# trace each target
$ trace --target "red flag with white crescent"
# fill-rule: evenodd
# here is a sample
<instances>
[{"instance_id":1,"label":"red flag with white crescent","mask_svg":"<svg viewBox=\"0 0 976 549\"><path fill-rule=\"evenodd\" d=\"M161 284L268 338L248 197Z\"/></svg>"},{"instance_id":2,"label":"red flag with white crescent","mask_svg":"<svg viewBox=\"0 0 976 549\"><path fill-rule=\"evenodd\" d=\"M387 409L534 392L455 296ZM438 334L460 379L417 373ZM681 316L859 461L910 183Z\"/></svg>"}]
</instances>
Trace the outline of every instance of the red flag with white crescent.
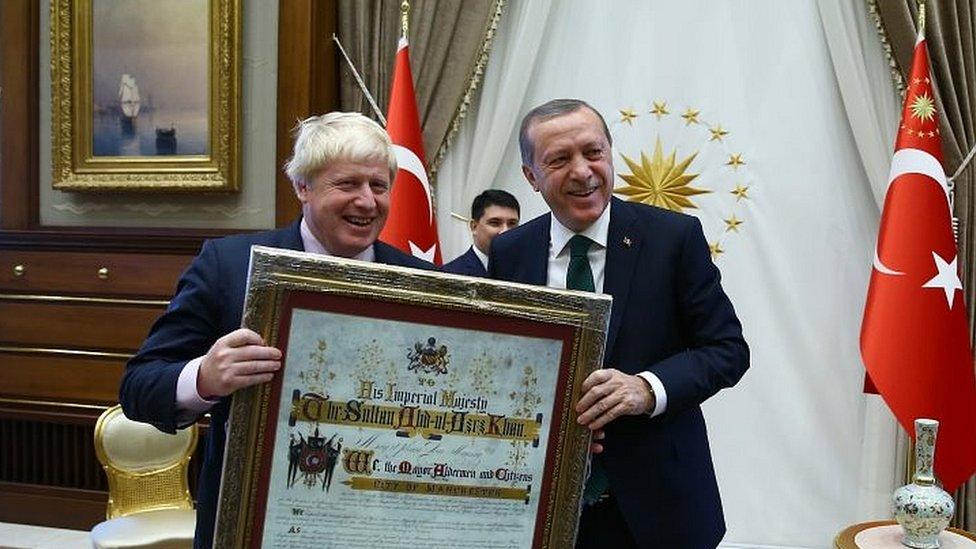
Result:
<instances>
[{"instance_id":1,"label":"red flag with white crescent","mask_svg":"<svg viewBox=\"0 0 976 549\"><path fill-rule=\"evenodd\" d=\"M903 427L914 437L914 419L924 417L940 421L934 469L950 492L976 472L976 383L967 317L959 271L957 249L952 228L948 184L942 162L942 150L925 40L920 36L915 48L899 132L896 141L861 330L861 355L871 380Z\"/></svg>"},{"instance_id":2,"label":"red flag with white crescent","mask_svg":"<svg viewBox=\"0 0 976 549\"><path fill-rule=\"evenodd\" d=\"M433 207L433 196L427 173L420 121L417 109L412 75L409 59L409 48L406 38L401 37L398 48L387 117L387 131L393 143L399 168L392 189L389 217L380 235L381 240L407 253L436 264L441 265L441 255Z\"/></svg>"}]
</instances>

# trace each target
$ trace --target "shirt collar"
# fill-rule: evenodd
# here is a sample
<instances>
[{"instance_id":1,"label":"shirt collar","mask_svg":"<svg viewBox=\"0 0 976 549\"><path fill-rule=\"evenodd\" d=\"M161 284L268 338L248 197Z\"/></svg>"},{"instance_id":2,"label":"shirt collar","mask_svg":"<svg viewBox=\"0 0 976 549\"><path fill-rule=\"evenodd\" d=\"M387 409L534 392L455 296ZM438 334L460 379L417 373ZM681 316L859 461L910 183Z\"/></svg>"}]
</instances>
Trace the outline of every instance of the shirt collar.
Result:
<instances>
[{"instance_id":1,"label":"shirt collar","mask_svg":"<svg viewBox=\"0 0 976 549\"><path fill-rule=\"evenodd\" d=\"M583 231L576 233L572 231L559 222L555 215L551 215L550 237L551 249L555 255L559 255L563 250L574 235L580 234L589 238L600 246L606 248L608 238L610 209L609 202L598 219Z\"/></svg>"},{"instance_id":2,"label":"shirt collar","mask_svg":"<svg viewBox=\"0 0 976 549\"><path fill-rule=\"evenodd\" d=\"M476 245L475 247L473 244L471 248L476 256L481 262L487 271L488 265L488 256L479 250Z\"/></svg>"},{"instance_id":3,"label":"shirt collar","mask_svg":"<svg viewBox=\"0 0 976 549\"><path fill-rule=\"evenodd\" d=\"M325 247L313 234L310 229L305 218L303 217L300 224L300 235L302 240L304 251L311 253L327 255L335 255L328 251ZM371 245L352 258L360 261L375 262L375 253L374 246Z\"/></svg>"}]
</instances>

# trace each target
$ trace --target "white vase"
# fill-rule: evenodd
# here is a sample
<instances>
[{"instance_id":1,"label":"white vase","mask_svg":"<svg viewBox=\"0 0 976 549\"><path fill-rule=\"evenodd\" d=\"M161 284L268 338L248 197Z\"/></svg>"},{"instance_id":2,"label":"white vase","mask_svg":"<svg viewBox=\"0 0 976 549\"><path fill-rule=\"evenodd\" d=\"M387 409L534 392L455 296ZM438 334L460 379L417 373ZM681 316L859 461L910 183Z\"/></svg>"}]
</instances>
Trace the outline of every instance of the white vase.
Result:
<instances>
[{"instance_id":1,"label":"white vase","mask_svg":"<svg viewBox=\"0 0 976 549\"><path fill-rule=\"evenodd\" d=\"M915 447L915 472L912 483L898 488L893 495L893 515L905 532L902 543L906 546L918 549L931 549L939 547L938 536L948 525L954 511L954 501L950 494L937 485L933 472L934 454L938 425L938 421L930 419L915 419L916 438Z\"/></svg>"}]
</instances>

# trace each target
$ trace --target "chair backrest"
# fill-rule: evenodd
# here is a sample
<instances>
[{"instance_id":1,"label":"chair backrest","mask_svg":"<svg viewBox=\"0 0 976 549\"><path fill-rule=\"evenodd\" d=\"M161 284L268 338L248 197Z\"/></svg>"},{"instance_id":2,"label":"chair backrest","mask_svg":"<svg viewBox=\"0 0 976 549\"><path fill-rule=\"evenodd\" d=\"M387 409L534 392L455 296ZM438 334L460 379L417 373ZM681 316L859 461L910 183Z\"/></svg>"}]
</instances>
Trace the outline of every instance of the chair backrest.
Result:
<instances>
[{"instance_id":1,"label":"chair backrest","mask_svg":"<svg viewBox=\"0 0 976 549\"><path fill-rule=\"evenodd\" d=\"M197 443L198 433L196 424L171 435L160 431L151 425L130 420L124 415L120 406L116 405L103 412L95 425L94 442L96 454L107 475L109 487L107 514L109 519L144 511L163 509L193 509L193 504L187 481L188 465Z\"/></svg>"}]
</instances>

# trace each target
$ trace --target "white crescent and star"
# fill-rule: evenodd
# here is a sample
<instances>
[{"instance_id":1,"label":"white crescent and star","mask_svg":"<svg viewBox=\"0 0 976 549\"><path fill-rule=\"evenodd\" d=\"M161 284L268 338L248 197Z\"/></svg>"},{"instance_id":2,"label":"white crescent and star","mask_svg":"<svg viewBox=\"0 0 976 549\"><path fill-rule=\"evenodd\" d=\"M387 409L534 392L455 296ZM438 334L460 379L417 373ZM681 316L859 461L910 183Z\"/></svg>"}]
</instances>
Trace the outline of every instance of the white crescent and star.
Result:
<instances>
[{"instance_id":1,"label":"white crescent and star","mask_svg":"<svg viewBox=\"0 0 976 549\"><path fill-rule=\"evenodd\" d=\"M436 243L431 245L429 249L425 250L417 245L412 241L408 241L412 256L428 261L428 262L433 263L436 252Z\"/></svg>"},{"instance_id":2,"label":"white crescent and star","mask_svg":"<svg viewBox=\"0 0 976 549\"><path fill-rule=\"evenodd\" d=\"M957 264L958 256L954 257L950 263L946 261L935 252L932 252L934 262L937 269L937 274L923 285L924 288L939 288L943 290L950 310L952 309L956 290L962 290L962 284L958 275Z\"/></svg>"},{"instance_id":3,"label":"white crescent and star","mask_svg":"<svg viewBox=\"0 0 976 549\"><path fill-rule=\"evenodd\" d=\"M433 223L433 217L432 194L426 170L420 158L411 150L400 145L394 144L393 147L397 161L398 168L406 171L415 176L420 183L425 193L427 200L429 218L428 223ZM408 241L412 255L430 262L434 262L434 257L436 253L436 243L426 250L416 245L413 241Z\"/></svg>"},{"instance_id":4,"label":"white crescent and star","mask_svg":"<svg viewBox=\"0 0 976 549\"><path fill-rule=\"evenodd\" d=\"M428 202L429 223L433 223L432 196L430 186L425 167L419 157L411 150L400 145L394 144L393 147L399 169L402 169L414 175L421 184L427 198Z\"/></svg>"},{"instance_id":5,"label":"white crescent and star","mask_svg":"<svg viewBox=\"0 0 976 549\"><path fill-rule=\"evenodd\" d=\"M941 187L945 195L948 207L950 198L948 184L942 165L934 156L922 150L909 148L896 151L893 156L888 181L890 187L899 176L910 173L915 173L927 176ZM941 288L945 293L950 310L954 302L955 290L962 290L962 285L958 275L957 264L957 255L949 263L933 251L933 258L937 272L936 276L927 281L922 287L927 288ZM873 268L882 274L892 276L903 276L904 272L894 270L885 265L879 256L876 247L874 253Z\"/></svg>"}]
</instances>

